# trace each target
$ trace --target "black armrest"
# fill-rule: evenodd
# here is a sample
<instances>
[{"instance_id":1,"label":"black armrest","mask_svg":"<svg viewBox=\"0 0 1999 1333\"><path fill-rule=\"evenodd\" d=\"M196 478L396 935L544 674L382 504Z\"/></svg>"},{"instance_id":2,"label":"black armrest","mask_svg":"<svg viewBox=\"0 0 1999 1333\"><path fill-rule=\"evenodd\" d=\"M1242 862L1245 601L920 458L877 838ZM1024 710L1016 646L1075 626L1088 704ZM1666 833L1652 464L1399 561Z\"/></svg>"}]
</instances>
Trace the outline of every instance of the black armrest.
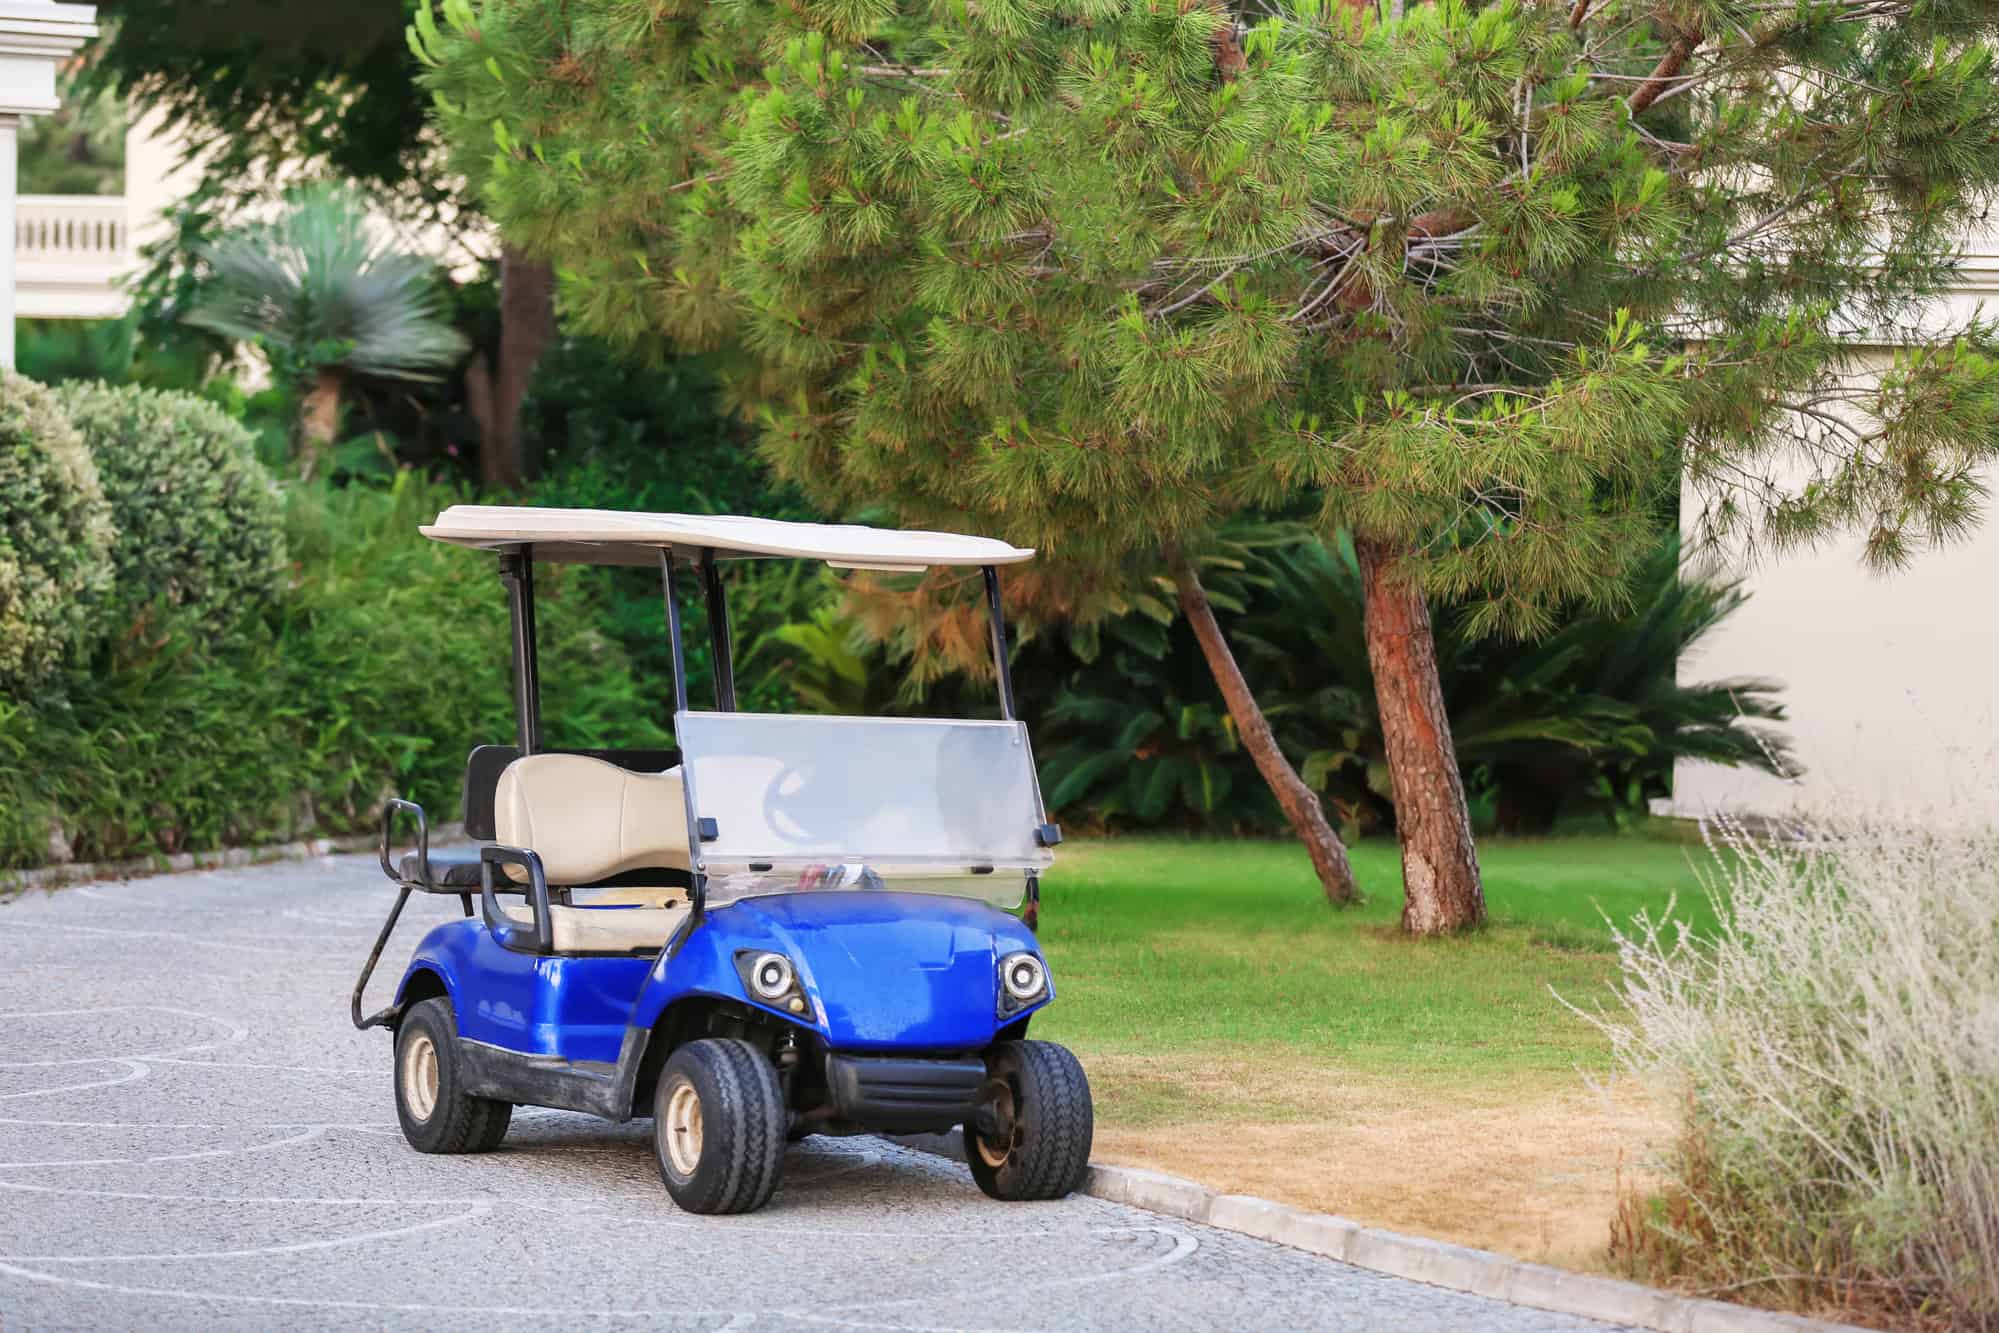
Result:
<instances>
[{"instance_id":1,"label":"black armrest","mask_svg":"<svg viewBox=\"0 0 1999 1333\"><path fill-rule=\"evenodd\" d=\"M412 884L432 893L440 891L430 880L427 817L421 805L398 798L390 798L384 803L381 821L379 859L384 874L400 885ZM413 814L417 823L417 846L415 860L417 875L414 879L398 871L391 861L391 839L394 817L399 810ZM408 866L410 858L404 857L403 864Z\"/></svg>"},{"instance_id":2,"label":"black armrest","mask_svg":"<svg viewBox=\"0 0 1999 1333\"><path fill-rule=\"evenodd\" d=\"M429 882L440 893L463 893L477 890L481 882L481 863L478 846L437 849L432 851L427 859L419 860L420 852L405 852L398 863L404 880L420 885Z\"/></svg>"},{"instance_id":3,"label":"black armrest","mask_svg":"<svg viewBox=\"0 0 1999 1333\"><path fill-rule=\"evenodd\" d=\"M485 846L480 851L482 909L485 922L501 944L518 951L545 954L553 951L553 929L549 892L542 864L537 854L531 850L494 844ZM532 926L524 927L510 918L499 908L494 879L494 867L512 864L526 868L530 881L525 890L532 913ZM521 892L520 888L510 885L510 891Z\"/></svg>"}]
</instances>

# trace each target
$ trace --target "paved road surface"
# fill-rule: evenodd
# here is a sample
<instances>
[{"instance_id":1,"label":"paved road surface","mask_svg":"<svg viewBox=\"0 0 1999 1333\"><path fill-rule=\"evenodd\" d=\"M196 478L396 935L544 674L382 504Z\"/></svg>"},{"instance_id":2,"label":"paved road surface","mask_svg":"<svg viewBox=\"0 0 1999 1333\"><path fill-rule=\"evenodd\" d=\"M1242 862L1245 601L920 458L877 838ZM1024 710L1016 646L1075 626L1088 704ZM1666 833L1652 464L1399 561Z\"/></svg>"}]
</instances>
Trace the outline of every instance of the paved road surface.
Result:
<instances>
[{"instance_id":1,"label":"paved road surface","mask_svg":"<svg viewBox=\"0 0 1999 1333\"><path fill-rule=\"evenodd\" d=\"M0 902L0 1327L371 1327L639 1325L681 1329L1275 1329L1340 1328L1581 1329L1601 1326L1392 1279L1240 1236L1088 1198L1010 1207L985 1200L962 1167L871 1139L813 1140L793 1150L773 1205L749 1217L710 1219L678 1213L654 1174L647 1121L619 1127L568 1113L523 1109L500 1153L482 1157L423 1157L405 1147L394 1119L387 1036L350 1029L346 994L392 892L365 857L77 887ZM458 910L454 901L416 899L382 969L397 974L424 921Z\"/></svg>"}]
</instances>

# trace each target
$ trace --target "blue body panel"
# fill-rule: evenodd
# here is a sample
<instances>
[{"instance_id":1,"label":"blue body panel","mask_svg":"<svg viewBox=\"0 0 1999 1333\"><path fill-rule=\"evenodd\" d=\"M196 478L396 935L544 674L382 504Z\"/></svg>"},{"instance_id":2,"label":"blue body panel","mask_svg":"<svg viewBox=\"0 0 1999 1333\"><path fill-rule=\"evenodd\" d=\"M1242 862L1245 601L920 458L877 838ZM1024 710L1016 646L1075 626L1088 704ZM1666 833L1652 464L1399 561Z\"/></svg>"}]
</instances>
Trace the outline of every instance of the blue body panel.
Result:
<instances>
[{"instance_id":1,"label":"blue body panel","mask_svg":"<svg viewBox=\"0 0 1999 1333\"><path fill-rule=\"evenodd\" d=\"M440 974L451 996L460 1036L520 1053L557 1056L570 1061L616 1061L635 998L648 975L652 960L640 957L539 957L503 948L478 917L448 922L433 929L419 945L405 978L426 967Z\"/></svg>"},{"instance_id":2,"label":"blue body panel","mask_svg":"<svg viewBox=\"0 0 1999 1333\"><path fill-rule=\"evenodd\" d=\"M762 897L737 902L712 911L669 957L538 957L502 948L478 917L434 927L419 945L397 993L400 1002L413 974L436 971L451 996L461 1036L512 1051L576 1061L616 1061L627 1026L650 1029L675 1001L704 994L751 1004L734 962L738 950L779 951L794 961L810 1007L803 1017L756 1006L819 1033L831 1050L868 1053L973 1051L989 1045L998 1033L998 958L1017 951L1039 952L1033 933L1010 915L973 901L926 894L833 891Z\"/></svg>"}]
</instances>

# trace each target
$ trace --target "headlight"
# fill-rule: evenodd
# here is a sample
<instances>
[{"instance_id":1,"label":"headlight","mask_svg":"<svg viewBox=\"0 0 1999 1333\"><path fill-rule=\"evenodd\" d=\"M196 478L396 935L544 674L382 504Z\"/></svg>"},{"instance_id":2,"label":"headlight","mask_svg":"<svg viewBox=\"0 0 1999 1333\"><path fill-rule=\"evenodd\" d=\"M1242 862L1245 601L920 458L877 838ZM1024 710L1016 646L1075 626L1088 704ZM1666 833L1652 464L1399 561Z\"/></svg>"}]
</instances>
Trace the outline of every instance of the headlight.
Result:
<instances>
[{"instance_id":1,"label":"headlight","mask_svg":"<svg viewBox=\"0 0 1999 1333\"><path fill-rule=\"evenodd\" d=\"M1010 1012L1045 997L1048 991L1048 979L1045 965L1034 953L1021 952L1005 956L1000 963L1000 978L1002 987L1001 1008L1003 1013Z\"/></svg>"},{"instance_id":2,"label":"headlight","mask_svg":"<svg viewBox=\"0 0 1999 1333\"><path fill-rule=\"evenodd\" d=\"M808 1008L794 965L786 956L773 952L755 952L745 951L736 956L737 969L749 994L758 1001L791 1014L804 1015Z\"/></svg>"},{"instance_id":3,"label":"headlight","mask_svg":"<svg viewBox=\"0 0 1999 1333\"><path fill-rule=\"evenodd\" d=\"M793 988L794 972L788 959L776 953L762 953L753 959L750 966L751 987L759 998L769 1001L779 1001Z\"/></svg>"}]
</instances>

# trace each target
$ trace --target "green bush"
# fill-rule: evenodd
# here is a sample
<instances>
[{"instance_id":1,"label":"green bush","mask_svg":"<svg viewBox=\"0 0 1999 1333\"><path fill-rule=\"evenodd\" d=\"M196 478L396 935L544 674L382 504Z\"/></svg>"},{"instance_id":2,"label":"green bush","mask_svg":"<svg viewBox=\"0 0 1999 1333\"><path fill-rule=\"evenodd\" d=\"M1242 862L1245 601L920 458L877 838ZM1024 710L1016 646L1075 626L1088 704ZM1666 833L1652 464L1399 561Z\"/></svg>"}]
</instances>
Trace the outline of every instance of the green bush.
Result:
<instances>
[{"instance_id":1,"label":"green bush","mask_svg":"<svg viewBox=\"0 0 1999 1333\"><path fill-rule=\"evenodd\" d=\"M188 394L93 382L62 385L57 395L93 457L118 535L113 551L118 599L130 607L159 601L203 619L225 615L231 620L245 607L269 599L285 577L284 515L276 483L256 459L252 436L215 404Z\"/></svg>"},{"instance_id":2,"label":"green bush","mask_svg":"<svg viewBox=\"0 0 1999 1333\"><path fill-rule=\"evenodd\" d=\"M1438 664L1457 754L1477 819L1508 832L1540 834L1577 815L1620 821L1642 815L1648 798L1669 794L1674 761L1681 756L1787 774L1793 770L1785 738L1761 723L1783 721L1775 683L1757 678L1682 683L1676 668L1692 647L1747 600L1738 584L1682 577L1677 535L1667 531L1634 572L1628 609L1572 613L1536 641L1471 636L1457 607L1433 604ZM1078 666L1073 644L1048 636L1022 649L1014 671L1025 714L1036 725L1043 785L1051 805L1090 823L1208 828L1278 827L1278 812L1237 738L1188 626L1130 615L1098 632L1099 651ZM1393 825L1393 802L1362 623L1361 575L1349 541L1302 541L1246 526L1233 559L1211 573L1211 594L1225 608L1224 627L1280 742L1350 835Z\"/></svg>"},{"instance_id":3,"label":"green bush","mask_svg":"<svg viewBox=\"0 0 1999 1333\"><path fill-rule=\"evenodd\" d=\"M91 454L51 391L10 371L0 370L0 691L22 691L37 685L91 629L100 597L111 583L114 528Z\"/></svg>"},{"instance_id":4,"label":"green bush","mask_svg":"<svg viewBox=\"0 0 1999 1333\"><path fill-rule=\"evenodd\" d=\"M141 619L33 697L0 702L0 866L40 865L60 839L78 859L99 860L371 829L384 796L395 793L421 801L437 822L458 818L464 755L476 744L513 738L506 605L491 558L425 541L415 529L461 495L405 476L391 489L300 487L285 498L287 537L299 574L279 601L243 616L226 636L213 637L181 610L156 623ZM580 570L544 568L539 601L546 739L553 745L653 745L666 738L650 718L652 698L666 683L638 681L622 648L603 630L604 608Z\"/></svg>"},{"instance_id":5,"label":"green bush","mask_svg":"<svg viewBox=\"0 0 1999 1333\"><path fill-rule=\"evenodd\" d=\"M807 521L817 518L794 487L772 484L738 427L718 411L713 373L701 359L672 360L652 369L633 369L597 340L564 337L544 357L522 409L522 435L546 471L532 502L544 506L698 513L730 513ZM783 655L766 638L777 627L805 622L838 595L813 570L787 562L731 562L726 572L739 701L747 710L781 709L792 704ZM606 600L609 628L647 679L664 682L654 713L664 723L670 714L670 671L657 572L652 570L598 569L586 574ZM690 580L683 600L690 699L701 708L712 698L712 665L701 605Z\"/></svg>"}]
</instances>

